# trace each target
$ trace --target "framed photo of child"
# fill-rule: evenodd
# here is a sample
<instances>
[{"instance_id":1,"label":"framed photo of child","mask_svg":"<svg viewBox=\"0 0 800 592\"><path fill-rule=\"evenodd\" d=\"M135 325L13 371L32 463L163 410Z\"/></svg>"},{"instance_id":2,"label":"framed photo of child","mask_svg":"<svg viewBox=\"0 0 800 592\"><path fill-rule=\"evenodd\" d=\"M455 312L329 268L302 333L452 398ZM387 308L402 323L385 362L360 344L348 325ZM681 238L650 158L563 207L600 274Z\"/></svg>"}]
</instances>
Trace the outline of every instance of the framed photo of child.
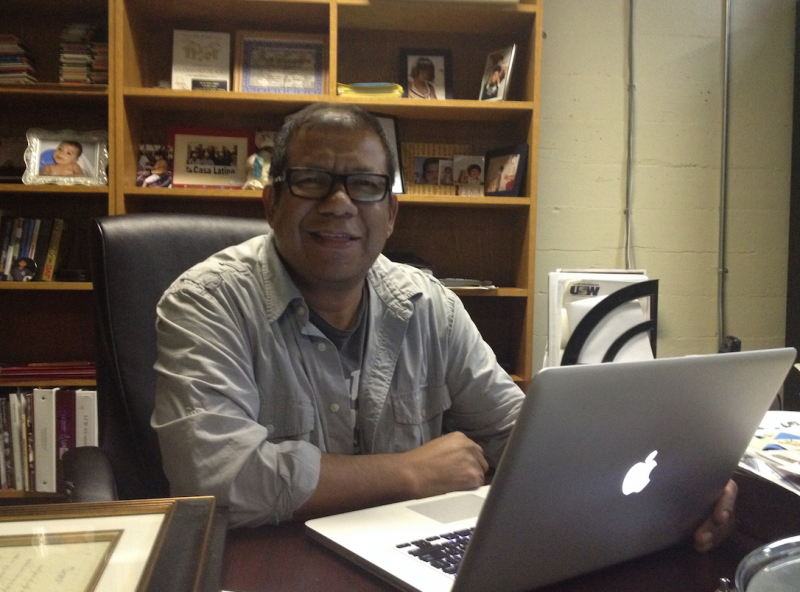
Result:
<instances>
[{"instance_id":1,"label":"framed photo of child","mask_svg":"<svg viewBox=\"0 0 800 592\"><path fill-rule=\"evenodd\" d=\"M410 98L439 100L452 99L452 59L450 49L416 49L402 48L400 52L399 73L398 83L406 89L403 97Z\"/></svg>"},{"instance_id":2,"label":"framed photo of child","mask_svg":"<svg viewBox=\"0 0 800 592\"><path fill-rule=\"evenodd\" d=\"M108 185L107 167L108 163L108 135L106 131L79 132L71 130L54 131L36 128L31 128L26 133L28 145L24 155L26 169L22 179L24 184L87 185Z\"/></svg>"}]
</instances>

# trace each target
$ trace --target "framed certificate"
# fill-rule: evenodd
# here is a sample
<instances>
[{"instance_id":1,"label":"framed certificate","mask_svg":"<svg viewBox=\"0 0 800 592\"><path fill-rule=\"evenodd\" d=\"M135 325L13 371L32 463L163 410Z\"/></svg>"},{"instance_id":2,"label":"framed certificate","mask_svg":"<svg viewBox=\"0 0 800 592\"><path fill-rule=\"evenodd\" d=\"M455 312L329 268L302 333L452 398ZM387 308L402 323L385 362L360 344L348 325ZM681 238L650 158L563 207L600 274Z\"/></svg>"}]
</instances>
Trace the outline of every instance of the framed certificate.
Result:
<instances>
[{"instance_id":1,"label":"framed certificate","mask_svg":"<svg viewBox=\"0 0 800 592\"><path fill-rule=\"evenodd\" d=\"M204 542L215 507L214 497L191 498L22 506L7 508L0 517L0 590L34 592L144 592L166 583L157 577L164 568L158 567L162 553L174 547L173 539L180 539L182 546L195 546L193 534L200 534L200 543ZM190 571L192 576L201 568L199 557L193 557L189 564L181 565L180 557L166 557L173 567ZM187 508L196 522L202 522L204 526L194 533L185 530Z\"/></svg>"},{"instance_id":2,"label":"framed certificate","mask_svg":"<svg viewBox=\"0 0 800 592\"><path fill-rule=\"evenodd\" d=\"M321 95L327 93L328 77L328 50L327 37L320 35L295 35L246 31L241 31L236 33L236 48L234 86L234 91L272 93Z\"/></svg>"}]
</instances>

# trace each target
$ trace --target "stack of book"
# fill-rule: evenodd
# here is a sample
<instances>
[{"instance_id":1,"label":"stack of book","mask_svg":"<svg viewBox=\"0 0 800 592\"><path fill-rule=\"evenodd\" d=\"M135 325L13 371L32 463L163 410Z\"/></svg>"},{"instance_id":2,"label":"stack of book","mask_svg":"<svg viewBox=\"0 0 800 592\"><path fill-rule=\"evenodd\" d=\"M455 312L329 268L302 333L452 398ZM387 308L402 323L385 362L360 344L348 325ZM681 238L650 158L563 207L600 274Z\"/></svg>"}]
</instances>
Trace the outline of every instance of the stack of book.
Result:
<instances>
[{"instance_id":1,"label":"stack of book","mask_svg":"<svg viewBox=\"0 0 800 592\"><path fill-rule=\"evenodd\" d=\"M91 47L92 57L91 68L89 76L92 84L108 84L108 42L92 42Z\"/></svg>"},{"instance_id":2,"label":"stack of book","mask_svg":"<svg viewBox=\"0 0 800 592\"><path fill-rule=\"evenodd\" d=\"M60 38L60 82L66 84L88 84L92 82L90 76L93 58L91 41L95 30L95 26L85 23L67 24L62 30Z\"/></svg>"},{"instance_id":3,"label":"stack of book","mask_svg":"<svg viewBox=\"0 0 800 592\"><path fill-rule=\"evenodd\" d=\"M25 366L0 366L0 379L6 384L24 381L48 381L92 380L96 380L96 368L94 363L77 361L72 362L31 363Z\"/></svg>"},{"instance_id":4,"label":"stack of book","mask_svg":"<svg viewBox=\"0 0 800 592\"><path fill-rule=\"evenodd\" d=\"M37 82L36 71L18 37L7 34L0 34L0 84L24 84Z\"/></svg>"},{"instance_id":5,"label":"stack of book","mask_svg":"<svg viewBox=\"0 0 800 592\"><path fill-rule=\"evenodd\" d=\"M355 83L351 84L337 83L337 94L342 95L356 95L362 97L371 96L390 97L394 96L401 97L404 91L403 87L394 83L374 82L376 83Z\"/></svg>"},{"instance_id":6,"label":"stack of book","mask_svg":"<svg viewBox=\"0 0 800 592\"><path fill-rule=\"evenodd\" d=\"M71 240L71 222L64 219L28 218L5 216L0 213L0 281L53 281L56 273L68 249L67 245Z\"/></svg>"},{"instance_id":7,"label":"stack of book","mask_svg":"<svg viewBox=\"0 0 800 592\"><path fill-rule=\"evenodd\" d=\"M43 492L64 492L64 483L58 468L58 461L67 450L77 447L98 445L97 390L64 388L51 388L19 389L0 398L0 489Z\"/></svg>"}]
</instances>

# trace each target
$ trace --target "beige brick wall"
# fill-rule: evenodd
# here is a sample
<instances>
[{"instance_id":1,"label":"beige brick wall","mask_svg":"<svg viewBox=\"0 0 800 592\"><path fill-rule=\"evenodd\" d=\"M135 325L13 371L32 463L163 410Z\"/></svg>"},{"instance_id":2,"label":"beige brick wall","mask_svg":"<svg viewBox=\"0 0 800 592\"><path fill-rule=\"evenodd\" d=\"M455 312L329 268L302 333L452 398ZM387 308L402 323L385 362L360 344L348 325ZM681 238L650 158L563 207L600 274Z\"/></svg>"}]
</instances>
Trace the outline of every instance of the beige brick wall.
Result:
<instances>
[{"instance_id":1,"label":"beige brick wall","mask_svg":"<svg viewBox=\"0 0 800 592\"><path fill-rule=\"evenodd\" d=\"M635 107L633 165L633 240L636 266L660 281L659 357L717 351L717 302L723 77L723 0L637 0L634 4ZM539 166L534 345L534 367L541 365L547 331L546 304L547 272L559 267L624 267L624 229L627 79L627 0L549 0L545 2ZM784 341L789 199L795 0L733 0L733 21L729 135L726 332L740 337L746 349L780 346Z\"/></svg>"}]
</instances>

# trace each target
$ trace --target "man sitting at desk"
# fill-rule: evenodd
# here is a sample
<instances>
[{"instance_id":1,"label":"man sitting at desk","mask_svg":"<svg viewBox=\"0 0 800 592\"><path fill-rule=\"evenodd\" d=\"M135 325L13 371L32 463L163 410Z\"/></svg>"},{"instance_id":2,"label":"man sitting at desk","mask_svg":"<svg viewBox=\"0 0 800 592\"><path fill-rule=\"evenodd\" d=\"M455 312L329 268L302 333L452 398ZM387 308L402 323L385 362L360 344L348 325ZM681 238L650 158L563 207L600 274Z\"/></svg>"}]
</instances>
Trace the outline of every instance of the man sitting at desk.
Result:
<instances>
[{"instance_id":1,"label":"man sitting at desk","mask_svg":"<svg viewBox=\"0 0 800 592\"><path fill-rule=\"evenodd\" d=\"M158 386L152 423L159 436L165 470L174 495L214 495L231 509L232 525L256 525L475 488L483 484L486 471L498 463L524 395L499 364L456 296L433 278L411 267L393 263L380 254L394 227L399 202L391 190L394 169L389 145L379 121L359 108L348 105L314 104L287 123L276 138L270 173L273 183L262 192L271 233L224 250L183 274L165 293L158 307ZM695 534L697 548L708 549L729 531L736 484L730 483L709 520Z\"/></svg>"}]
</instances>

